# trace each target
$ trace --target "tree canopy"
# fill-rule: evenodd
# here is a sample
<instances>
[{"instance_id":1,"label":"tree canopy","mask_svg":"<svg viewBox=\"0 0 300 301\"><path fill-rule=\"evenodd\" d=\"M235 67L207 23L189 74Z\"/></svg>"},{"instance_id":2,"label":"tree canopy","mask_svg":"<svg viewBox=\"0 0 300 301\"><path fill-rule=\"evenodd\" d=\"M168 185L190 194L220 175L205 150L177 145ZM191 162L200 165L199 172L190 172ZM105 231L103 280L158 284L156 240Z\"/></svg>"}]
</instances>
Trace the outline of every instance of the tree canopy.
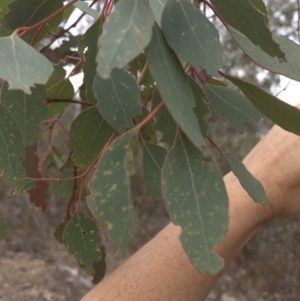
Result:
<instances>
[{"instance_id":1,"label":"tree canopy","mask_svg":"<svg viewBox=\"0 0 300 301\"><path fill-rule=\"evenodd\" d=\"M213 156L205 144L210 143L222 156L245 189L255 202L267 204L267 197L261 183L254 178L235 154L224 152L210 136L207 117L211 114L225 121L239 133L244 133L245 125L267 118L290 132L300 135L299 110L281 101L258 85L236 76L237 65L232 56L225 58L223 49L241 49L254 66L300 81L299 57L300 47L293 41L270 30L266 4L261 0L213 0L209 1L169 0L110 0L86 2L77 1L47 0L41 4L39 0L5 0L0 9L0 79L0 165L3 179L11 188L7 196L28 193L32 202L45 212L51 192L68 200L65 221L56 229L55 238L64 244L82 266L99 281L105 273L105 253L96 223L105 224L109 238L118 246L117 259L127 255L126 247L138 230L138 221L131 197L131 179L134 174L142 174L154 201L163 198L171 220L182 228L181 240L183 247L198 270L216 273L223 267L223 261L214 251L214 246L225 238L228 225L228 198L219 168L208 158ZM82 34L74 36L69 31L78 25L86 14L93 20ZM75 91L69 78L82 72L84 76L79 90ZM5 218L0 214L0 239L6 236ZM71 16L75 7L83 12L76 20ZM230 43L219 35L224 31L232 38ZM286 21L292 21L293 10L288 10ZM72 71L66 74L66 66L71 67ZM218 22L211 22L211 13ZM294 33L288 33L289 38L295 38ZM82 209L85 201L89 210Z\"/></svg>"}]
</instances>

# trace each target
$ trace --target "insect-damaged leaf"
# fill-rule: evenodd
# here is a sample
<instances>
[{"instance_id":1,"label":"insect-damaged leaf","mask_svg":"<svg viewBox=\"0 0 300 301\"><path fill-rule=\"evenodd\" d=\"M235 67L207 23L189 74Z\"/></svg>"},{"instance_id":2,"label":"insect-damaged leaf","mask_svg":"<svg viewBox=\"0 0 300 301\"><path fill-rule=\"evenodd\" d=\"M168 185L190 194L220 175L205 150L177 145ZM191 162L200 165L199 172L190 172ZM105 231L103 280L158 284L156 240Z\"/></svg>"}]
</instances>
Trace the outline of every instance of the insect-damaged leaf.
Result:
<instances>
[{"instance_id":1,"label":"insect-damaged leaf","mask_svg":"<svg viewBox=\"0 0 300 301\"><path fill-rule=\"evenodd\" d=\"M214 26L205 16L200 10L187 0L168 0L163 12L162 19L162 30L170 46L186 61L193 66L205 68L209 73L215 76L219 76L217 70L225 64L222 54L222 47L219 38L219 34Z\"/></svg>"},{"instance_id":2,"label":"insect-damaged leaf","mask_svg":"<svg viewBox=\"0 0 300 301\"><path fill-rule=\"evenodd\" d=\"M21 189L25 181L25 171L22 165L22 161L24 157L24 147L20 130L14 118L4 106L1 102L0 104L0 168L4 170L3 175L4 180L10 185L11 185L17 189Z\"/></svg>"},{"instance_id":3,"label":"insect-damaged leaf","mask_svg":"<svg viewBox=\"0 0 300 301\"><path fill-rule=\"evenodd\" d=\"M4 239L6 237L7 233L7 229L5 221L3 216L1 212L0 213L0 240Z\"/></svg>"},{"instance_id":4,"label":"insect-damaged leaf","mask_svg":"<svg viewBox=\"0 0 300 301\"><path fill-rule=\"evenodd\" d=\"M282 51L277 43L273 41L271 33L268 27L268 19L265 13L265 9L257 9L258 5L252 5L251 0L211 0L211 2L215 8L222 17L224 21L234 28L239 31L250 39L254 45L258 45L261 49L273 57L276 56L279 58L284 59L285 55ZM261 1L260 5L265 5Z\"/></svg>"},{"instance_id":5,"label":"insect-damaged leaf","mask_svg":"<svg viewBox=\"0 0 300 301\"><path fill-rule=\"evenodd\" d=\"M14 118L21 132L25 145L31 145L35 142L39 135L40 131L39 123L43 120L47 118L47 114L48 110L45 104L46 96L46 92L43 86L39 85L32 89L32 94L28 95L21 91L12 90L8 90L8 86L5 82L0 90L0 99L2 103Z\"/></svg>"},{"instance_id":6,"label":"insect-damaged leaf","mask_svg":"<svg viewBox=\"0 0 300 301\"><path fill-rule=\"evenodd\" d=\"M70 147L73 151L72 160L76 166L89 166L94 160L112 135L113 130L107 123L99 113L98 109L91 107L81 112L73 122L71 126L69 144L70 142Z\"/></svg>"},{"instance_id":7,"label":"insect-damaged leaf","mask_svg":"<svg viewBox=\"0 0 300 301\"><path fill-rule=\"evenodd\" d=\"M93 86L94 80L96 73L96 57L98 48L97 44L98 38L101 32L104 18L102 14L101 17L87 30L79 44L78 49L80 55L83 61L83 68L85 88L85 92L86 100L91 103L97 103L97 99L94 96Z\"/></svg>"},{"instance_id":8,"label":"insect-damaged leaf","mask_svg":"<svg viewBox=\"0 0 300 301\"><path fill-rule=\"evenodd\" d=\"M35 50L15 34L9 36L0 38L0 47L1 51L0 58L0 78L8 81L9 89L18 89L23 90L26 94L31 94L30 87L32 87L36 84L45 84L53 71L53 66L44 56Z\"/></svg>"},{"instance_id":9,"label":"insect-damaged leaf","mask_svg":"<svg viewBox=\"0 0 300 301\"><path fill-rule=\"evenodd\" d=\"M46 195L48 188L48 184L43 181L34 181L31 184L26 182L23 188L25 190L29 189L28 192L29 192L30 200L36 207L40 207L44 213L47 207ZM39 159L37 153L37 147L36 142L34 145L30 145L25 148L25 157L22 163L25 169L26 177L34 178L38 178L42 177L38 167ZM32 185L32 187L29 186Z\"/></svg>"},{"instance_id":10,"label":"insect-damaged leaf","mask_svg":"<svg viewBox=\"0 0 300 301\"><path fill-rule=\"evenodd\" d=\"M152 144L146 141L143 141L143 160L144 174L147 185L150 193L155 200L162 198L161 183L161 171L166 155L166 150L158 145Z\"/></svg>"},{"instance_id":11,"label":"insect-damaged leaf","mask_svg":"<svg viewBox=\"0 0 300 301\"><path fill-rule=\"evenodd\" d=\"M245 166L240 160L238 157L231 153L224 153L226 159L232 171L238 179L240 183L242 186L253 199L255 201L260 203L267 204L268 201L267 196L261 183L247 170Z\"/></svg>"},{"instance_id":12,"label":"insect-damaged leaf","mask_svg":"<svg viewBox=\"0 0 300 301\"><path fill-rule=\"evenodd\" d=\"M273 36L273 38L280 46L280 48L285 52L286 61L280 60L276 57L271 57L259 47L253 44L247 37L230 27L229 26L229 31L237 43L240 47L245 53L248 57L260 66L272 72L276 73L281 74L295 80L300 81L300 68L299 64L300 58L300 46L293 41L283 36Z\"/></svg>"},{"instance_id":13,"label":"insect-damaged leaf","mask_svg":"<svg viewBox=\"0 0 300 301\"><path fill-rule=\"evenodd\" d=\"M76 212L69 222L65 229L64 236L64 242L67 247L69 251L76 259L80 265L84 265L86 267L86 271L92 275L95 271L93 265L96 262L100 261L102 255L100 250L101 242L99 231L97 225L94 220L85 215L82 211L78 211L80 212Z\"/></svg>"},{"instance_id":14,"label":"insect-damaged leaf","mask_svg":"<svg viewBox=\"0 0 300 301\"><path fill-rule=\"evenodd\" d=\"M199 127L197 118L192 109L196 106L193 93L189 85L188 79L183 69L179 60L173 50L169 47L164 38L161 31L157 25L155 25L153 31L152 39L146 50L150 64L150 69L156 82L162 98L167 107L174 119L194 144L200 147L204 141Z\"/></svg>"},{"instance_id":15,"label":"insect-damaged leaf","mask_svg":"<svg viewBox=\"0 0 300 301\"><path fill-rule=\"evenodd\" d=\"M281 101L277 98L258 87L257 86L233 76L226 75L222 73L222 75L229 80L240 89L247 98L252 102L255 107L267 117L275 123L284 129L293 133L300 135L300 110L286 103Z\"/></svg>"},{"instance_id":16,"label":"insect-damaged leaf","mask_svg":"<svg viewBox=\"0 0 300 301\"><path fill-rule=\"evenodd\" d=\"M141 114L141 108L139 104L139 89L133 77L124 70L114 69L112 72L110 79L105 80L98 76L95 77L94 86L95 97L98 99L97 107L99 108L101 114L105 119L117 132L122 133L128 128L132 128L134 124L132 120L136 115Z\"/></svg>"},{"instance_id":17,"label":"insect-damaged leaf","mask_svg":"<svg viewBox=\"0 0 300 301\"><path fill-rule=\"evenodd\" d=\"M198 270L202 272L207 271L214 274L220 271L223 265L223 261L214 251L214 246L225 238L228 222L228 200L225 187L221 175L215 166L208 164L202 159L199 149L194 146L182 133L178 133L176 140L174 145L168 154L164 165L162 174L163 182L163 194L167 208L173 222L174 223L181 226L182 232L180 238L184 248L191 260Z\"/></svg>"},{"instance_id":18,"label":"insect-damaged leaf","mask_svg":"<svg viewBox=\"0 0 300 301\"><path fill-rule=\"evenodd\" d=\"M239 134L244 132L244 126L245 122L253 123L264 118L263 114L255 108L249 100L245 96L238 92L233 90L226 87L217 86L211 85L206 85L206 94L209 102L209 106L218 118L224 119L227 121L229 126L233 126Z\"/></svg>"},{"instance_id":19,"label":"insect-damaged leaf","mask_svg":"<svg viewBox=\"0 0 300 301\"><path fill-rule=\"evenodd\" d=\"M94 217L98 220L106 224L108 231L108 235L112 241L116 243L119 247L117 257L121 258L127 254L126 247L138 230L138 223L136 213L134 209L131 197L130 182L130 178L133 172L133 161L137 151L138 143L138 133L132 130L117 138L107 150L102 157L89 183L89 187L92 193L87 199L87 203Z\"/></svg>"},{"instance_id":20,"label":"insect-damaged leaf","mask_svg":"<svg viewBox=\"0 0 300 301\"><path fill-rule=\"evenodd\" d=\"M145 0L121 0L116 5L114 10L108 18L103 27L103 32L99 40L100 51L97 57L98 66L97 71L100 76L108 79L113 68L122 68L142 51L147 46L150 41L152 33L152 29L154 22L154 18L151 9Z\"/></svg>"}]
</instances>

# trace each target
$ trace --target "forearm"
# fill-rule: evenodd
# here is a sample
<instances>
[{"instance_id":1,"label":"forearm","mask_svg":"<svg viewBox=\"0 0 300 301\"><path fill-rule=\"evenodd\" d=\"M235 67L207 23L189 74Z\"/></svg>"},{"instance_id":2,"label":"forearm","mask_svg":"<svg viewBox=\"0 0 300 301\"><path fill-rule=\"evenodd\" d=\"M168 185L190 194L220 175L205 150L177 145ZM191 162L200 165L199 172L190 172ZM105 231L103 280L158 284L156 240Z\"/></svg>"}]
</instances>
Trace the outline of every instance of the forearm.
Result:
<instances>
[{"instance_id":1,"label":"forearm","mask_svg":"<svg viewBox=\"0 0 300 301\"><path fill-rule=\"evenodd\" d=\"M183 249L179 238L180 232L180 228L170 224L164 229L153 239L129 259L113 273L105 279L83 298L82 301L116 301L120 300L125 301L140 301L144 300L151 301L164 300L181 301L204 300L222 273L236 255L258 228L260 224L270 217L270 209L264 206L255 203L242 188L231 173L224 178L230 201L229 212L230 221L227 235L225 241L216 247L216 252L223 258L225 263L224 268L218 275L211 275L207 273L199 273L191 263Z\"/></svg>"}]
</instances>

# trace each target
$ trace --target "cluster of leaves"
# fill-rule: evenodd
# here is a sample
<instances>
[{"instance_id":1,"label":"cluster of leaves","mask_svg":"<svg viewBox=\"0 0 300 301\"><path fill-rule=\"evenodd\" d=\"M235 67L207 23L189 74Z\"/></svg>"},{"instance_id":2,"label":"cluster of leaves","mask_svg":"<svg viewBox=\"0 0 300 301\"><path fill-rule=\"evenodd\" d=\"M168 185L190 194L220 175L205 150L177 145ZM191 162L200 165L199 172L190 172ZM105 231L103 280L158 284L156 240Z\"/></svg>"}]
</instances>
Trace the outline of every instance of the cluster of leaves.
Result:
<instances>
[{"instance_id":1,"label":"cluster of leaves","mask_svg":"<svg viewBox=\"0 0 300 301\"><path fill-rule=\"evenodd\" d=\"M266 116L286 130L300 135L299 111L250 83L221 72L220 68L225 65L218 31L192 0L112 0L98 1L102 11L98 12L84 2L70 1L64 7L61 0L45 0L42 4L37 0L6 0L0 11L0 77L3 81L0 92L0 166L3 178L12 188L8 195L28 192L32 202L46 211L49 192L69 198L65 222L58 227L55 235L96 280L100 280L105 271L104 252L96 222L106 225L109 238L119 246L116 257L120 258L126 255L126 247L138 230L138 222L131 196L130 184L132 175L142 170L149 191L155 200L163 198L172 221L182 228L181 240L185 250L198 270L216 273L222 268L223 262L214 251L214 245L224 240L228 224L228 200L224 183L218 168L205 160L203 154L206 140L210 142L222 155L249 195L257 202L266 203L267 198L262 186L247 170L238 157L231 153L224 153L208 135L208 126L204 119L211 113L224 120L239 133L244 133L244 122L254 122ZM221 21L238 45L255 63L268 70L300 81L299 46L285 37L273 36L268 28L266 8L262 0L202 0L203 5L209 7ZM63 27L75 6L95 19L83 36L70 36L69 29L76 26L82 16L68 28ZM79 94L75 93L69 77L80 72L84 74ZM5 223L0 214L0 238L5 236ZM64 41L58 48L50 48L53 42L63 37ZM86 201L92 217L81 209L82 201ZM76 103L78 116L71 115L70 106ZM64 68L68 64L74 67L67 77ZM234 90L225 85L228 80L238 88Z\"/></svg>"}]
</instances>

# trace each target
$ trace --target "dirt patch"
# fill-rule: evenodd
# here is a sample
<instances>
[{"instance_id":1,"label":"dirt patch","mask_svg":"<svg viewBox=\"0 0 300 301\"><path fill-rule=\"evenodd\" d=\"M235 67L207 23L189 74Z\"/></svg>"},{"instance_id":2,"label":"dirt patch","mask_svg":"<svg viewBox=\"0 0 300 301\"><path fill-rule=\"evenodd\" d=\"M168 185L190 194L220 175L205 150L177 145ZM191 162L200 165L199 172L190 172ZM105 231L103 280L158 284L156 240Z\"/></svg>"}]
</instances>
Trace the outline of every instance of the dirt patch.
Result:
<instances>
[{"instance_id":1,"label":"dirt patch","mask_svg":"<svg viewBox=\"0 0 300 301\"><path fill-rule=\"evenodd\" d=\"M54 239L53 234L56 228L63 220L67 201L55 198L51 198L49 207L46 213L42 213L31 205L26 196L16 198L0 199L0 210L6 218L9 230L8 238L0 242L0 301L11 301L28 300L51 301L78 300L92 287L92 277L80 268L72 256L67 252L66 248ZM300 235L300 217L278 220L265 225L240 254L209 296L207 301L295 301L300 300L300 246L298 242ZM162 202L154 202L150 196L145 193L145 188L142 183L137 183L134 193L134 200L140 222L140 232L130 245L129 250L131 255L168 223L168 217ZM103 240L108 253L107 257L108 273L116 268L121 262L115 260L113 256L116 250L115 246L108 241L105 231L101 229Z\"/></svg>"}]
</instances>

